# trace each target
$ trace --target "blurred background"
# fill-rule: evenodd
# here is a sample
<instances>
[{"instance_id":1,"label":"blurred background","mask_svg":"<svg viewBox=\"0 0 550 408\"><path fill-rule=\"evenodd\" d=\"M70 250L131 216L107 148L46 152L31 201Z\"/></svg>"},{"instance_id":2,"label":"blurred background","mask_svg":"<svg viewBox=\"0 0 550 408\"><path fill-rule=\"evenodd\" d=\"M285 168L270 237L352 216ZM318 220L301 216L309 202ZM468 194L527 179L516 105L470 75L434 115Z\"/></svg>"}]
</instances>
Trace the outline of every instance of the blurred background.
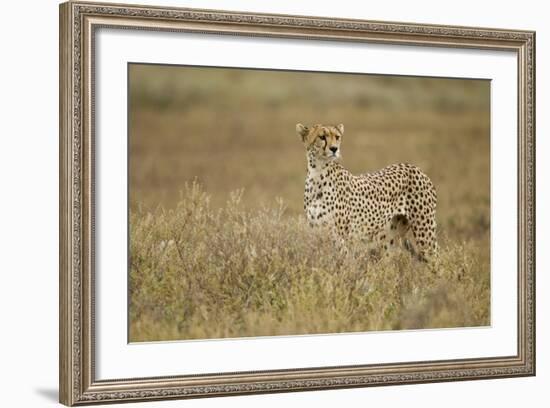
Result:
<instances>
[{"instance_id":1,"label":"blurred background","mask_svg":"<svg viewBox=\"0 0 550 408\"><path fill-rule=\"evenodd\" d=\"M342 149L343 165L355 174L373 171L395 162L408 162L419 166L434 182L438 195L438 232L454 240L476 240L488 248L490 221L490 81L481 80L281 71L131 64L129 68L129 155L130 206L175 208L185 184L196 179L212 197L212 206L222 206L227 202L229 191L244 188L244 205L253 208L272 202L279 196L286 203L289 215L302 213L304 181L306 171L305 150L295 132L295 124L343 123L345 127Z\"/></svg>"}]
</instances>

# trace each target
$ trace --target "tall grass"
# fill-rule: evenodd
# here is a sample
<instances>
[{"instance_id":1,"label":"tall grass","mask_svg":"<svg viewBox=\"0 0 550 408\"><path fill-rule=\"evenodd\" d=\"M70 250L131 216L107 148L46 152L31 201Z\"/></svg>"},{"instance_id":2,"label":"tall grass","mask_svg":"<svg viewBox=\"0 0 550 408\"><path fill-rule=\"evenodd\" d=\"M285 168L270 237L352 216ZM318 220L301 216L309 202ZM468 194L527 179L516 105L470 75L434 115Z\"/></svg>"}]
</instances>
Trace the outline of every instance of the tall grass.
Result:
<instances>
[{"instance_id":1,"label":"tall grass","mask_svg":"<svg viewBox=\"0 0 550 408\"><path fill-rule=\"evenodd\" d=\"M130 341L208 338L486 325L490 323L490 81L480 80L317 73L131 64L129 78L130 280ZM361 244L351 244L347 257L336 248L328 232L309 228L302 217L306 154L294 131L296 123L345 123L346 131L342 145L342 164L355 174L375 171L392 163L409 162L419 166L432 179L438 194L437 218L441 257L432 264L420 264L404 252L384 260L367 259ZM197 179L201 187L192 184L179 195L183 185Z\"/></svg>"},{"instance_id":2,"label":"tall grass","mask_svg":"<svg viewBox=\"0 0 550 408\"><path fill-rule=\"evenodd\" d=\"M272 205L254 209L245 208L241 203L242 191L233 192L225 205L214 207L210 205L210 197L194 182L186 187L176 208L147 210L139 206L132 207L130 218L130 341L144 341L325 333L401 329L457 327L488 325L490 317L490 283L488 246L476 241L452 241L440 236L440 257L432 263L420 263L404 252L387 259L369 259L360 243L352 243L346 254L338 249L327 230L309 228L302 216L287 214L284 203L280 200Z\"/></svg>"}]
</instances>

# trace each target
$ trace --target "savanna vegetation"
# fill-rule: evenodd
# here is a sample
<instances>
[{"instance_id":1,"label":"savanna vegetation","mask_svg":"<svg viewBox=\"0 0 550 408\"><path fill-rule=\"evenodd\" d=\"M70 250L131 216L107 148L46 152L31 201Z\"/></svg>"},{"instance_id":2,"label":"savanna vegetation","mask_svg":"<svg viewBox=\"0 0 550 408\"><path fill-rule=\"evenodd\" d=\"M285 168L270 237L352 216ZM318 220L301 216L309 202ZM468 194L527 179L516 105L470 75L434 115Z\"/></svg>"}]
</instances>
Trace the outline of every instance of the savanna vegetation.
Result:
<instances>
[{"instance_id":1,"label":"savanna vegetation","mask_svg":"<svg viewBox=\"0 0 550 408\"><path fill-rule=\"evenodd\" d=\"M426 328L490 325L490 187L489 86L488 81L304 73L132 65L130 69L130 165L130 244L129 293L130 341L143 341ZM305 176L305 155L294 129L295 123L344 123L346 127L342 148L344 166L357 174L402 161L416 164L429 175L437 189L439 258L428 264L418 262L404 252L385 260L369 259L360 244L352 243L347 254L337 250L328 232L308 227L302 214L303 183Z\"/></svg>"}]
</instances>

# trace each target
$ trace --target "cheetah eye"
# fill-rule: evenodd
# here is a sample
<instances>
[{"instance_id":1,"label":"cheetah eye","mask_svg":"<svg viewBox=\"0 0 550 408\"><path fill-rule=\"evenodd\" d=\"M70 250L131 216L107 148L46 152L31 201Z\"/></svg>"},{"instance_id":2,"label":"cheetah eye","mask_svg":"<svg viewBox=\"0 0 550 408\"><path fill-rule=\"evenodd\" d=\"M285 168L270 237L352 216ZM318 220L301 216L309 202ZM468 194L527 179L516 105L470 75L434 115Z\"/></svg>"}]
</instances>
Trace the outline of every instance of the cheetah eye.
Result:
<instances>
[{"instance_id":1,"label":"cheetah eye","mask_svg":"<svg viewBox=\"0 0 550 408\"><path fill-rule=\"evenodd\" d=\"M326 140L326 136L325 135L321 135L318 137L322 140Z\"/></svg>"},{"instance_id":2,"label":"cheetah eye","mask_svg":"<svg viewBox=\"0 0 550 408\"><path fill-rule=\"evenodd\" d=\"M340 140L340 136L338 135L335 136L335 137L337 141Z\"/></svg>"}]
</instances>

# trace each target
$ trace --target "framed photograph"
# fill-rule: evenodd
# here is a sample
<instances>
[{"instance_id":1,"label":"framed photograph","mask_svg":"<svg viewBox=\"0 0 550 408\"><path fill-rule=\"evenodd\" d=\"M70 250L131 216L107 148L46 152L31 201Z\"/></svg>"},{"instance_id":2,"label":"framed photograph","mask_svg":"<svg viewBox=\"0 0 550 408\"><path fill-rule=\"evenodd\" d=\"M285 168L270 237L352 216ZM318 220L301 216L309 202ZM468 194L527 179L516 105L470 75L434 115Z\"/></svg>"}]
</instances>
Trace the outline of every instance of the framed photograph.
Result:
<instances>
[{"instance_id":1,"label":"framed photograph","mask_svg":"<svg viewBox=\"0 0 550 408\"><path fill-rule=\"evenodd\" d=\"M525 376L535 375L535 32L524 31L141 6L70 2L60 5L60 401L67 405L183 398Z\"/></svg>"}]
</instances>

